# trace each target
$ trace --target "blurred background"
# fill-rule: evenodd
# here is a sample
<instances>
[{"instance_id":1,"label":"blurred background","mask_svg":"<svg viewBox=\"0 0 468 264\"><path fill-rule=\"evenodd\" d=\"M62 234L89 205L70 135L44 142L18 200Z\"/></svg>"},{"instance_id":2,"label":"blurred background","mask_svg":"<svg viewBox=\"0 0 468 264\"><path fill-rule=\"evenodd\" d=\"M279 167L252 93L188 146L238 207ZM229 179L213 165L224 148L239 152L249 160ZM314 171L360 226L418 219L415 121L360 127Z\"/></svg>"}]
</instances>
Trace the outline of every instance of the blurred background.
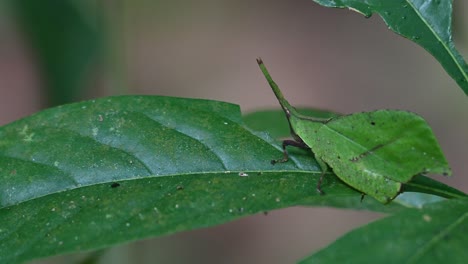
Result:
<instances>
[{"instance_id":1,"label":"blurred background","mask_svg":"<svg viewBox=\"0 0 468 264\"><path fill-rule=\"evenodd\" d=\"M449 179L436 178L468 193L468 135L468 106L465 95L434 58L416 44L389 31L378 15L366 20L362 15L346 10L324 8L309 0L201 0L196 2L177 0L140 1L68 0L12 0L0 2L0 126L51 106L98 97L122 94L145 94L212 99L239 104L243 112L279 107L254 59L260 55L292 105L322 108L344 113L389 108L411 110L425 117L432 127L454 171L454 177ZM101 263L291 263L327 245L349 230L383 216L382 214L322 208L297 208L279 210L246 218L220 226L142 241L113 248L103 253ZM454 1L453 25L455 45L464 57L468 59L468 1ZM37 261L33 263L68 263L82 259L86 253Z\"/></svg>"}]
</instances>

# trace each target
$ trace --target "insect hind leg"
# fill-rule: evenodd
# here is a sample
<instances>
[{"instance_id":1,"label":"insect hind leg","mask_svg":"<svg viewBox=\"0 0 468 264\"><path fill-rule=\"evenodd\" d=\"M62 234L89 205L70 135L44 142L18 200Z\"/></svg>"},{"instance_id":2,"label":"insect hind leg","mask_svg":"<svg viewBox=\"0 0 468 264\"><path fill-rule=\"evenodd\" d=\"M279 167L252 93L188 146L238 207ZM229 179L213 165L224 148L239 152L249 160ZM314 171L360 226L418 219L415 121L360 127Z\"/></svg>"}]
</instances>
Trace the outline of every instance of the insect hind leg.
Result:
<instances>
[{"instance_id":1,"label":"insect hind leg","mask_svg":"<svg viewBox=\"0 0 468 264\"><path fill-rule=\"evenodd\" d=\"M321 171L321 175L317 183L316 189L319 194L323 195L324 193L321 188L321 185L326 172L328 170L328 166L327 165L321 158L317 157L317 155L314 155L317 162L320 167Z\"/></svg>"},{"instance_id":2,"label":"insect hind leg","mask_svg":"<svg viewBox=\"0 0 468 264\"><path fill-rule=\"evenodd\" d=\"M286 147L289 146L297 147L303 149L309 149L309 148L305 143L301 141L289 140L285 140L282 142L283 154L283 158L281 159L275 160L271 160L271 164L273 165L277 163L283 163L288 161L289 157Z\"/></svg>"}]
</instances>

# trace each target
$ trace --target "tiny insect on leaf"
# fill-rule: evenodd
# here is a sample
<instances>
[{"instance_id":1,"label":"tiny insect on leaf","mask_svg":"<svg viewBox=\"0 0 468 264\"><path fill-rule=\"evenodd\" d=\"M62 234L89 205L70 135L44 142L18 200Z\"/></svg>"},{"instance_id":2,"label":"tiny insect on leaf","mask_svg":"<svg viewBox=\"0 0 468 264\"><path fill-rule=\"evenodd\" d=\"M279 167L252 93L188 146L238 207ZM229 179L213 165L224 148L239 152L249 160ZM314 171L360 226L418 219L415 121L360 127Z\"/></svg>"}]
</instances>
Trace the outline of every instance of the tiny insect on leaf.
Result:
<instances>
[{"instance_id":1,"label":"tiny insect on leaf","mask_svg":"<svg viewBox=\"0 0 468 264\"><path fill-rule=\"evenodd\" d=\"M284 162L288 160L287 146L310 148L322 170L322 174L317 185L318 192L322 193L321 183L327 169L331 167L333 171L343 182L367 195L371 196L383 203L387 203L394 199L401 191L402 184L407 183L417 174L428 173L451 175L451 171L435 137L431 129L423 118L414 113L400 110L381 110L351 114L328 119L318 119L302 115L285 99L278 86L273 80L261 59L256 60L284 111L294 140L284 140L283 145L284 158L277 160L273 160L272 164Z\"/></svg>"}]
</instances>

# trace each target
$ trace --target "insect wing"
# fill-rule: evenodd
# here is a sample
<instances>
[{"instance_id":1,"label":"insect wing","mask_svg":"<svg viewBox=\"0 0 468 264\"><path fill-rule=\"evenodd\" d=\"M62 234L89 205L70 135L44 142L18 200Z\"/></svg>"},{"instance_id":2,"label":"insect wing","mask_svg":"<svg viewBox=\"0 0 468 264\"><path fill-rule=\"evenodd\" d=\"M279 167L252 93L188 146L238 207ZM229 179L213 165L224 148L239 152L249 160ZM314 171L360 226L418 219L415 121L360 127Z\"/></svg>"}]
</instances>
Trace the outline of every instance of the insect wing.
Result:
<instances>
[{"instance_id":1,"label":"insect wing","mask_svg":"<svg viewBox=\"0 0 468 264\"><path fill-rule=\"evenodd\" d=\"M314 142L310 142L313 151L334 169L335 174L351 186L382 201L394 198L398 193L401 183L408 182L415 174L427 172L450 174L450 170L437 142L431 130L425 121L417 115L410 112L393 110L379 110L379 111L359 113L336 118L325 124L317 131Z\"/></svg>"}]
</instances>

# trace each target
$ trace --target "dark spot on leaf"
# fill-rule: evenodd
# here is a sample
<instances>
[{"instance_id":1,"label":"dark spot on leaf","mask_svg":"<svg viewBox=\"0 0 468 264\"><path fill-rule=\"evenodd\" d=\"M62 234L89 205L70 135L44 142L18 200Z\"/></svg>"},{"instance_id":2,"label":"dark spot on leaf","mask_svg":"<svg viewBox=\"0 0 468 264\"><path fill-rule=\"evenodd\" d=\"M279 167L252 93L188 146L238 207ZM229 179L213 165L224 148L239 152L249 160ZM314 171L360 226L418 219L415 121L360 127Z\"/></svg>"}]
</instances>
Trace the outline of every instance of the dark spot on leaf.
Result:
<instances>
[{"instance_id":1,"label":"dark spot on leaf","mask_svg":"<svg viewBox=\"0 0 468 264\"><path fill-rule=\"evenodd\" d=\"M120 184L118 183L112 183L110 187L112 188L116 188L120 186Z\"/></svg>"},{"instance_id":2,"label":"dark spot on leaf","mask_svg":"<svg viewBox=\"0 0 468 264\"><path fill-rule=\"evenodd\" d=\"M337 156L337 159L341 159L341 157L339 156Z\"/></svg>"},{"instance_id":3,"label":"dark spot on leaf","mask_svg":"<svg viewBox=\"0 0 468 264\"><path fill-rule=\"evenodd\" d=\"M184 188L185 187L180 185L176 187L178 191L179 190L183 190Z\"/></svg>"},{"instance_id":4,"label":"dark spot on leaf","mask_svg":"<svg viewBox=\"0 0 468 264\"><path fill-rule=\"evenodd\" d=\"M376 123L373 121L369 123L372 125L373 127Z\"/></svg>"}]
</instances>

